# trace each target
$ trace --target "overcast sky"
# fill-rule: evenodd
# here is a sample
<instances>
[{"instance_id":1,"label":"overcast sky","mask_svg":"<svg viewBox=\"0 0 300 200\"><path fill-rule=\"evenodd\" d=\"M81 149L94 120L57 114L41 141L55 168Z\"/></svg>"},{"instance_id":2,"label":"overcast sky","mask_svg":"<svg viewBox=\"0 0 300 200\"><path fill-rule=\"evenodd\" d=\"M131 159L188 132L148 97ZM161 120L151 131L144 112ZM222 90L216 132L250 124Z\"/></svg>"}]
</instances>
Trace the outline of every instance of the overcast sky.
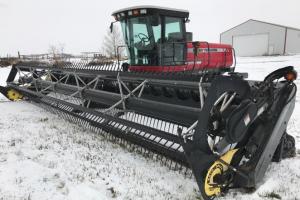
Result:
<instances>
[{"instance_id":1,"label":"overcast sky","mask_svg":"<svg viewBox=\"0 0 300 200\"><path fill-rule=\"evenodd\" d=\"M188 31L194 32L194 40L214 42L219 42L219 34L224 31L249 19L256 19L279 24L300 28L300 0L197 0L0 0L0 56L4 56L8 54L16 55L19 50L21 54L38 53L44 53L48 51L50 45L64 44L67 53L78 53L84 51L99 51L105 34L113 18L111 16L112 12L121 8L138 5L154 5L185 9L190 10L190 17L191 21L188 25Z\"/></svg>"}]
</instances>

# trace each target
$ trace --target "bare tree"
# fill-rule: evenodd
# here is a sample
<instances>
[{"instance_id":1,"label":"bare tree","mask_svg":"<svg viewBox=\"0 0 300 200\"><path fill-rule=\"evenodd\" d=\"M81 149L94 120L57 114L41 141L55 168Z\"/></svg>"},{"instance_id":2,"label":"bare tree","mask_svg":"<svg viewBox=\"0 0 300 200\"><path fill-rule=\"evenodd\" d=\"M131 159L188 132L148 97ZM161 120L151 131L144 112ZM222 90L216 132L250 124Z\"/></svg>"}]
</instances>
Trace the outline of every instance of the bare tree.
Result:
<instances>
[{"instance_id":1,"label":"bare tree","mask_svg":"<svg viewBox=\"0 0 300 200\"><path fill-rule=\"evenodd\" d=\"M65 44L61 43L57 44L59 45L50 45L49 48L48 52L52 57L54 62L62 62L64 61L63 57L64 59L64 54Z\"/></svg>"},{"instance_id":2,"label":"bare tree","mask_svg":"<svg viewBox=\"0 0 300 200\"><path fill-rule=\"evenodd\" d=\"M118 26L114 26L113 31L108 30L107 33L104 38L103 44L103 48L102 50L105 55L110 58L114 59L118 57L118 52L120 57L122 57L124 54L125 53L124 48L117 48L120 46L124 45L124 42L122 34L119 27Z\"/></svg>"}]
</instances>

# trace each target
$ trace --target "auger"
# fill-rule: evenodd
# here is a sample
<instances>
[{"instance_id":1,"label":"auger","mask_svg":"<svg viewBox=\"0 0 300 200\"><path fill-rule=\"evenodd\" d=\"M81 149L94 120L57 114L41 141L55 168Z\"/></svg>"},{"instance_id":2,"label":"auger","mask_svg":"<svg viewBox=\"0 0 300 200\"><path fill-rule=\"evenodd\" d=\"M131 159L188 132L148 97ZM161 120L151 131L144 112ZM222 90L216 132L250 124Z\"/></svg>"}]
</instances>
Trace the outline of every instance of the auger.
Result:
<instances>
[{"instance_id":1,"label":"auger","mask_svg":"<svg viewBox=\"0 0 300 200\"><path fill-rule=\"evenodd\" d=\"M233 188L254 188L258 186L270 162L295 155L295 139L286 133L287 124L295 106L296 86L293 82L298 76L292 65L272 72L262 81L246 80L248 74L234 72L235 62L234 49L229 45L192 41L192 34L186 32L185 24L189 22L189 11L149 6L141 6L123 9L112 13L116 21L121 23L126 47L129 57L128 61L98 62L62 62L58 63L36 62L19 62L12 67L5 87L0 87L0 91L11 100L23 99L45 108L90 129L109 135L145 149L170 161L175 169L191 169L204 199L211 199L224 193ZM113 30L115 21L110 26Z\"/></svg>"}]
</instances>

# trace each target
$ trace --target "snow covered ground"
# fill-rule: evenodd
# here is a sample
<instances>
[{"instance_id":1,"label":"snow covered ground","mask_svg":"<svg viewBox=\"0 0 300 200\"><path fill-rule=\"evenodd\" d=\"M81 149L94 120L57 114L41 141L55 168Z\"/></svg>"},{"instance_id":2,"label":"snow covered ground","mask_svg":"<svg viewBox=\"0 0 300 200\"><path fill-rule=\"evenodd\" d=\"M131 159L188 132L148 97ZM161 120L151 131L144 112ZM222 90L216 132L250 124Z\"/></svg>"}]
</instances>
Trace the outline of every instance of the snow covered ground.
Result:
<instances>
[{"instance_id":1,"label":"snow covered ground","mask_svg":"<svg viewBox=\"0 0 300 200\"><path fill-rule=\"evenodd\" d=\"M101 136L85 130L78 126L65 121L58 117L26 102L8 102L0 94L0 200L59 200L63 199L72 200L141 199L199 199L198 189L194 180L163 166L157 161L145 157L111 142ZM300 135L298 131L300 127L300 104L298 99L296 107L288 127L288 132L296 137L298 152L296 158L284 160L280 163L272 163L268 170L260 187L253 194L240 190L231 191L227 196L219 199L246 199L244 200L277 198L288 199L300 199L300 151ZM294 65L300 73L300 55L292 56L245 58L238 58L237 71L249 72L249 79L261 79L270 72L281 66ZM9 68L0 68L0 85L4 85ZM295 82L300 86L299 79ZM297 96L299 100L299 91Z\"/></svg>"}]
</instances>

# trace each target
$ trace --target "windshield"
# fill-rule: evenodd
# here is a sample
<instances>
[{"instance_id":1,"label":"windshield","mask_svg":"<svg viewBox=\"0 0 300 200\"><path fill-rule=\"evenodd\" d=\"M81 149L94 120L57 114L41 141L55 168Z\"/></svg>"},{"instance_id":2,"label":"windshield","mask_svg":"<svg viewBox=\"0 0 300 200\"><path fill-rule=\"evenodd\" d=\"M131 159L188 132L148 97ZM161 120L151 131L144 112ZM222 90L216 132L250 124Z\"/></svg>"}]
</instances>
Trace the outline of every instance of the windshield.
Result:
<instances>
[{"instance_id":1,"label":"windshield","mask_svg":"<svg viewBox=\"0 0 300 200\"><path fill-rule=\"evenodd\" d=\"M161 35L161 26L160 21L158 16L144 16L142 17L130 18L126 20L122 20L121 22L123 33L125 37L126 44L128 45L128 49L130 57L130 65L157 65L158 58L157 57L157 45L160 41Z\"/></svg>"},{"instance_id":2,"label":"windshield","mask_svg":"<svg viewBox=\"0 0 300 200\"><path fill-rule=\"evenodd\" d=\"M153 15L149 15L147 16L139 16L125 19L121 20L121 24L126 43L128 47L129 63L131 65L149 65L153 66L164 65L176 65L181 64L184 59L184 44L185 40L184 33L184 22L183 18L169 17L165 16Z\"/></svg>"}]
</instances>

